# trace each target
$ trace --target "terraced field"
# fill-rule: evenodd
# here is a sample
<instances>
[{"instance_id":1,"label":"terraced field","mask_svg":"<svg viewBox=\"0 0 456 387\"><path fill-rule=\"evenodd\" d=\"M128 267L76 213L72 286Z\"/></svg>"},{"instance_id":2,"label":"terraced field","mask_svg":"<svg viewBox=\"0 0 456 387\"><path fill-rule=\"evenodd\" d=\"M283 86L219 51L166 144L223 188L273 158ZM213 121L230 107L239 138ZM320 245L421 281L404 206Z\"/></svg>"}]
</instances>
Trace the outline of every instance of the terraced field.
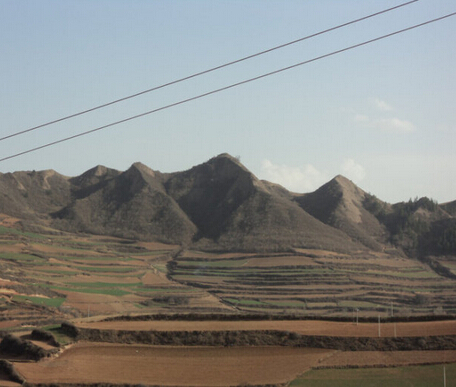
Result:
<instances>
[{"instance_id":1,"label":"terraced field","mask_svg":"<svg viewBox=\"0 0 456 387\"><path fill-rule=\"evenodd\" d=\"M179 247L157 243L135 242L114 238L90 236L64 235L51 235L46 237L36 234L22 232L16 229L0 226L0 317L5 328L19 325L23 322L32 321L60 320L71 317L118 313L161 312L169 310L198 310L202 309L229 310L228 306L220 303L218 299L204 290L184 285L167 278L167 263Z\"/></svg>"},{"instance_id":2,"label":"terraced field","mask_svg":"<svg viewBox=\"0 0 456 387\"><path fill-rule=\"evenodd\" d=\"M314 250L297 250L291 253L271 255L204 255L194 252L185 252L174 259L170 265L171 278L187 285L203 288L219 297L227 304L241 311L275 313L285 312L297 314L355 316L355 311L360 316L380 316L443 313L456 313L455 280L440 275L419 261L384 253L372 253L360 252L350 255Z\"/></svg>"},{"instance_id":3,"label":"terraced field","mask_svg":"<svg viewBox=\"0 0 456 387\"><path fill-rule=\"evenodd\" d=\"M19 325L24 321L59 320L65 318L113 314L167 312L240 312L333 316L355 317L456 313L456 280L450 274L455 262L450 258L441 259L436 271L420 261L401 257L397 252L383 253L359 252L349 255L327 251L302 249L280 254L215 253L185 250L178 246L126 240L108 237L54 233L47 236L21 231L6 219L0 228L0 317L5 327Z\"/></svg>"}]
</instances>

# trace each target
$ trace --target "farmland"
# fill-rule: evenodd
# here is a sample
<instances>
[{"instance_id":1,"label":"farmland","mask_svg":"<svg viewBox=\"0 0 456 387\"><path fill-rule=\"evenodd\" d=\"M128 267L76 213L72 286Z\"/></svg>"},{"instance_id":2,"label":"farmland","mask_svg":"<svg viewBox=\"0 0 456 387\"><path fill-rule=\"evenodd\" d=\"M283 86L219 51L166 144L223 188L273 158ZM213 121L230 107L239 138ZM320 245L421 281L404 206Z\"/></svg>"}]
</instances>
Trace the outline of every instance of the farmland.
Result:
<instances>
[{"instance_id":1,"label":"farmland","mask_svg":"<svg viewBox=\"0 0 456 387\"><path fill-rule=\"evenodd\" d=\"M1 316L14 324L27 319L72 318L112 314L178 312L204 312L292 314L303 316L343 317L348 318L376 316L387 317L455 313L455 279L442 275L423 262L403 257L393 251L386 253L362 251L346 254L323 250L299 249L282 253L218 253L183 249L179 246L159 243L134 241L104 236L66 234L62 232L45 235L23 232L14 227L14 219L5 217L0 232L0 265L2 269L0 306ZM453 262L448 258L441 261L441 266L450 268Z\"/></svg>"},{"instance_id":2,"label":"farmland","mask_svg":"<svg viewBox=\"0 0 456 387\"><path fill-rule=\"evenodd\" d=\"M165 311L171 308L205 308L217 310L229 310L229 308L208 292L167 279L167 264L179 246L142 242L133 243L121 239L105 237L66 235L50 235L46 237L2 226L0 237L0 264L2 271L0 282L0 303L1 317L12 326L28 320L41 320L60 319L103 314Z\"/></svg>"},{"instance_id":3,"label":"farmland","mask_svg":"<svg viewBox=\"0 0 456 387\"><path fill-rule=\"evenodd\" d=\"M416 387L438 387L443 385L443 365L427 365L425 366L419 366L384 368L327 369L321 369L313 370L303 375L292 382L289 387L363 387L367 385L374 387L405 386ZM446 365L446 373L447 385L451 387L450 381L454 381L456 377L456 364Z\"/></svg>"},{"instance_id":4,"label":"farmland","mask_svg":"<svg viewBox=\"0 0 456 387\"><path fill-rule=\"evenodd\" d=\"M151 330L158 331L236 331L273 330L293 332L304 335L334 336L341 337L378 337L378 323L362 323L344 322L301 320L287 321L281 320L235 321L189 321L181 320L173 321L165 320L133 321L129 320L125 321L99 321L91 322L84 320L75 324L80 328L122 330L147 331ZM436 336L456 335L456 320L443 321L386 323L381 323L381 337L392 337L396 336L405 337Z\"/></svg>"},{"instance_id":5,"label":"farmland","mask_svg":"<svg viewBox=\"0 0 456 387\"><path fill-rule=\"evenodd\" d=\"M151 385L210 386L245 385L338 385L328 375L328 367L340 383L347 380L383 379L411 378L411 365L421 365L417 370L435 370L422 364L456 363L456 350L453 339L456 335L455 308L455 280L423 262L406 258L395 252L372 252L360 251L349 254L313 249L296 249L280 253L207 252L154 242L143 242L113 237L55 232L44 235L22 231L11 218L5 218L0 230L0 326L4 335L8 330L27 337L30 327L43 327L54 334L63 346L56 355L37 362L16 362L11 358L17 371L31 384L122 383ZM81 333L79 338L58 329L62 321L70 321ZM421 316L429 319L430 314L447 318L441 321L407 321ZM441 267L452 269L453 261L447 256L440 261ZM340 370L333 367L365 367L369 368ZM389 366L383 375L375 367ZM454 373L454 365L448 364L449 377ZM406 346L408 351L390 349Z\"/></svg>"},{"instance_id":6,"label":"farmland","mask_svg":"<svg viewBox=\"0 0 456 387\"><path fill-rule=\"evenodd\" d=\"M140 384L138 383L161 385L192 385L221 386L245 384L276 384L283 383L295 378L298 374L314 365L333 351L301 348L259 348L183 348L155 347L135 345L89 344L80 343L72 347L57 359L48 362L32 363L22 363L16 367L31 383L94 383L98 382ZM98 359L95 363L94 358Z\"/></svg>"},{"instance_id":7,"label":"farmland","mask_svg":"<svg viewBox=\"0 0 456 387\"><path fill-rule=\"evenodd\" d=\"M437 371L443 368L407 367L412 365L447 364L449 377L454 374L454 364L456 360L455 346L450 350L367 351L363 350L345 351L332 348L313 348L305 346L290 346L291 340L278 345L244 345L240 342L227 346L209 345L201 340L215 328L224 329L215 337L228 338L227 329L239 329L242 324L246 330L255 328L252 334L272 334L271 328L280 329L289 328L298 330L300 321L272 321L252 321L230 321L218 326L209 320L206 326L187 321L176 321L169 329L181 329L186 322L187 328L208 329L204 331L187 331L197 339L192 345L149 345L137 343L120 331L129 344L105 342L115 337L111 334L98 336L101 340L87 341L91 336L81 330L81 339L68 346L58 355L39 362L15 362L15 368L29 383L46 385L58 383L76 384L80 383L93 384L97 383L190 386L266 385L283 385L300 386L359 385L348 382L364 384L368 381L380 386L388 381L398 386L405 380L412 379L409 385L418 386L423 379L435 386ZM119 321L79 324L99 335L99 328L125 328ZM452 333L450 327L455 321L435 323L440 334ZM157 330L146 330L151 327L132 324L127 324L132 333L139 333L138 328L149 334ZM318 326L325 325L323 321L313 321L314 330L306 334L325 335L324 329L319 331ZM343 331L347 324L327 322L334 328L333 335ZM421 333L430 327L424 323L417 323L414 330L421 329ZM425 378L413 378L413 372L424 373ZM180 330L168 338L183 337ZM141 341L147 336L137 336ZM276 331L281 337L283 331ZM406 332L406 323L402 328ZM171 331L162 331L167 335Z\"/></svg>"},{"instance_id":8,"label":"farmland","mask_svg":"<svg viewBox=\"0 0 456 387\"><path fill-rule=\"evenodd\" d=\"M293 252L279 254L219 255L202 256L193 251L176 257L170 264L170 275L174 280L192 286L203 288L220 298L223 302L239 311L269 313L293 313L302 315L349 316L356 310L364 316L380 316L444 313L453 313L455 303L454 280L441 276L421 262L404 258L394 254L361 252L348 255L325 251L297 249Z\"/></svg>"}]
</instances>

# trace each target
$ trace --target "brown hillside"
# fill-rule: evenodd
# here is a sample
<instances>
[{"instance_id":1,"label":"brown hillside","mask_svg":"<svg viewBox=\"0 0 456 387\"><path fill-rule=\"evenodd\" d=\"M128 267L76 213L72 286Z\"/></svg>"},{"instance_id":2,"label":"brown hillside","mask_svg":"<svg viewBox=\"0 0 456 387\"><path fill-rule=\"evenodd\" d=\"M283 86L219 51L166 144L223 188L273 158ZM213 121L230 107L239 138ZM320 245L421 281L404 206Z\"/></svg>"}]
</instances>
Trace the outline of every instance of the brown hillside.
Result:
<instances>
[{"instance_id":1,"label":"brown hillside","mask_svg":"<svg viewBox=\"0 0 456 387\"><path fill-rule=\"evenodd\" d=\"M226 229L228 220L237 208L254 193L257 180L247 169L234 158L225 153L204 163L184 172L172 174L165 183L166 191L179 205L192 221L199 228L198 239L204 237L216 240Z\"/></svg>"},{"instance_id":2,"label":"brown hillside","mask_svg":"<svg viewBox=\"0 0 456 387\"><path fill-rule=\"evenodd\" d=\"M296 198L296 202L307 212L319 220L340 230L361 243L370 248L378 251L382 249L382 244L385 243L387 233L385 229L374 215L365 208L365 202L368 196L365 192L358 187L352 182L344 177L339 175L312 193L306 194Z\"/></svg>"},{"instance_id":3,"label":"brown hillside","mask_svg":"<svg viewBox=\"0 0 456 387\"><path fill-rule=\"evenodd\" d=\"M167 195L162 184L162 175L137 162L127 171L95 185L92 189L84 188L83 192L88 192L88 196L82 196L81 191L75 190L74 199L70 204L55 214L54 226L70 230L101 234L107 234L136 239L153 239L173 243L186 243L190 241L196 229L172 198Z\"/></svg>"},{"instance_id":4,"label":"brown hillside","mask_svg":"<svg viewBox=\"0 0 456 387\"><path fill-rule=\"evenodd\" d=\"M260 251L281 251L296 247L322 247L332 250L348 250L359 248L345 235L339 231L322 223L308 214L290 200L291 194L277 186L260 181L236 159L227 154L222 154L186 172L173 174L165 184L167 191L176 201L198 228L198 247L225 250Z\"/></svg>"},{"instance_id":5,"label":"brown hillside","mask_svg":"<svg viewBox=\"0 0 456 387\"><path fill-rule=\"evenodd\" d=\"M256 251L283 251L292 248L315 248L327 250L350 251L366 248L380 251L391 244L414 256L421 254L420 250L451 253L456 253L456 231L439 226L441 221L455 218L456 202L440 205L428 198L390 205L365 192L343 176L338 176L311 194L295 194L279 185L258 179L235 158L227 154L222 154L186 171L165 174L155 171L140 163L134 163L125 173L99 165L76 177L69 178L51 170L0 174L0 213L21 219L24 228L41 231L50 226L62 230L120 236L127 238L167 242L188 245L194 243L201 249Z\"/></svg>"},{"instance_id":6,"label":"brown hillside","mask_svg":"<svg viewBox=\"0 0 456 387\"><path fill-rule=\"evenodd\" d=\"M0 212L17 217L28 219L38 219L48 213L59 209L68 202L70 195L70 183L68 177L59 174L52 170L47 170L38 172L34 171L0 174L0 192L2 196L0 202Z\"/></svg>"}]
</instances>

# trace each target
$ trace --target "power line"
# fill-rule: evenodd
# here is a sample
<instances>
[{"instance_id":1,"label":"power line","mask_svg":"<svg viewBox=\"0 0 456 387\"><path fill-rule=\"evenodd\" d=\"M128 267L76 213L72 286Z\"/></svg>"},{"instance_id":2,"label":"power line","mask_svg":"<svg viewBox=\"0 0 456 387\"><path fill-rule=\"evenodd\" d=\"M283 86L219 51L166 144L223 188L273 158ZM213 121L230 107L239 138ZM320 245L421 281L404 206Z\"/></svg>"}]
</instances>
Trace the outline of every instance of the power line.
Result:
<instances>
[{"instance_id":1,"label":"power line","mask_svg":"<svg viewBox=\"0 0 456 387\"><path fill-rule=\"evenodd\" d=\"M449 14L418 24L372 39L338 50L289 66L242 81L217 89L192 97L167 105L133 116L90 130L52 142L18 153L0 159L0 162L42 149L48 147L64 142L120 124L176 106L192 101L223 91L242 85L270 76L307 64L344 52L397 35L407 31L421 27L456 15L456 11Z\"/></svg>"},{"instance_id":2,"label":"power line","mask_svg":"<svg viewBox=\"0 0 456 387\"><path fill-rule=\"evenodd\" d=\"M131 99L181 82L209 73L247 60L297 43L347 26L391 11L411 4L420 0L413 0L375 13L374 13L330 28L289 42L233 61L181 78L137 93L96 106L67 116L47 122L43 124L5 136L0 138L1 141L17 136L57 123L107 107L111 105Z\"/></svg>"}]
</instances>

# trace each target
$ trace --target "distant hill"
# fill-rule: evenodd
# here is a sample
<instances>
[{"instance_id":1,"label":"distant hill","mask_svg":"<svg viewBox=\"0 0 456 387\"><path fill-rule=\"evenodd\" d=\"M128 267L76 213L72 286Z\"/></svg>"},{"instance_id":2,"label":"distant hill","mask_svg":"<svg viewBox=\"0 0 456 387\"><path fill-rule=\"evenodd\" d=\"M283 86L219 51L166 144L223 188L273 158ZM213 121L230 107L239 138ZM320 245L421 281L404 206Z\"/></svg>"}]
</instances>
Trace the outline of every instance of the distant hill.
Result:
<instances>
[{"instance_id":1,"label":"distant hill","mask_svg":"<svg viewBox=\"0 0 456 387\"><path fill-rule=\"evenodd\" d=\"M120 236L133 239L154 240L211 250L238 251L282 251L294 248L313 248L346 252L364 250L380 251L390 248L397 248L409 255L444 253L453 253L453 233L446 231L455 224L456 202L439 205L426 197L407 203L388 204L365 192L343 176L338 176L312 193L295 194L276 184L258 179L235 158L227 154L222 154L186 171L165 174L155 171L140 163L134 163L125 173L99 165L78 176L69 178L54 171L0 173L0 212L20 218L25 228L49 230L49 226L58 230Z\"/></svg>"},{"instance_id":2,"label":"distant hill","mask_svg":"<svg viewBox=\"0 0 456 387\"><path fill-rule=\"evenodd\" d=\"M366 193L345 177L339 175L324 185L314 192L300 196L295 199L304 210L321 221L343 231L353 239L374 250L381 251L387 239L387 231L374 214L369 211L369 205L370 195ZM379 201L379 205L387 207L387 204Z\"/></svg>"},{"instance_id":3,"label":"distant hill","mask_svg":"<svg viewBox=\"0 0 456 387\"><path fill-rule=\"evenodd\" d=\"M51 214L53 226L65 230L118 236L135 239L155 239L170 243L188 244L191 240L197 229L180 207L166 192L163 185L163 175L152 170L140 163L135 163L126 171L120 174L105 168L99 168L91 173L72 179L72 197L65 207ZM86 185L90 181L94 181L94 185ZM97 170L102 172L97 175Z\"/></svg>"}]
</instances>

